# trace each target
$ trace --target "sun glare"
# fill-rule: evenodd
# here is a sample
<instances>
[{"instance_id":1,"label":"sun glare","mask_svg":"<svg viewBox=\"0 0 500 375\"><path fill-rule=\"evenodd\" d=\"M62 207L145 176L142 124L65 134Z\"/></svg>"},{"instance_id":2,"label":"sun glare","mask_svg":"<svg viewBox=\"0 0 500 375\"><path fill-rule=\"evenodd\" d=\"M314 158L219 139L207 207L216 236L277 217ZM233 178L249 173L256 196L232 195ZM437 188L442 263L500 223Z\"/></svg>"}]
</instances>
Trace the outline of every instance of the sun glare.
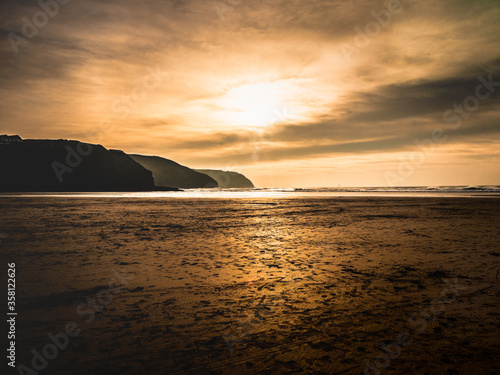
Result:
<instances>
[{"instance_id":1,"label":"sun glare","mask_svg":"<svg viewBox=\"0 0 500 375\"><path fill-rule=\"evenodd\" d=\"M293 107L287 99L287 91L285 85L278 83L261 83L259 84L248 84L231 89L221 100L221 105L224 109L226 119L239 125L259 127L266 127L276 123L291 119Z\"/></svg>"},{"instance_id":2,"label":"sun glare","mask_svg":"<svg viewBox=\"0 0 500 375\"><path fill-rule=\"evenodd\" d=\"M212 102L211 108L218 108L212 114L216 123L223 127L265 128L276 124L291 123L296 125L312 121L319 115L330 112L332 108L332 102L338 98L338 94L330 86L326 87L312 79L304 79L290 78L269 82L251 83L234 87L227 91Z\"/></svg>"}]
</instances>

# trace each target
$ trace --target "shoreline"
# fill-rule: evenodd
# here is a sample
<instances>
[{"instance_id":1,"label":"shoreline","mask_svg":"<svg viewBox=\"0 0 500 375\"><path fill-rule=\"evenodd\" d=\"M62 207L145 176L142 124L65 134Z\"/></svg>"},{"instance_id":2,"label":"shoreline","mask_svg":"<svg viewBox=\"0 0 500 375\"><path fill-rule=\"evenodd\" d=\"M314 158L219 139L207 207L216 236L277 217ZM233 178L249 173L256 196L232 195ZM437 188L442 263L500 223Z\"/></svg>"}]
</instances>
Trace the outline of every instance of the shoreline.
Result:
<instances>
[{"instance_id":1,"label":"shoreline","mask_svg":"<svg viewBox=\"0 0 500 375\"><path fill-rule=\"evenodd\" d=\"M261 190L244 189L240 190L236 189L216 189L212 190L202 189L180 189L175 191L171 190L116 192L0 192L0 198L8 198L12 197L27 198L31 197L92 198L132 198L155 199L169 198L192 199L318 199L341 198L381 198L394 199L399 198L403 199L410 198L422 199L429 198L446 198L450 199L457 198L500 198L500 193L494 192L417 192L373 191L355 192L357 191L341 192L319 192Z\"/></svg>"}]
</instances>

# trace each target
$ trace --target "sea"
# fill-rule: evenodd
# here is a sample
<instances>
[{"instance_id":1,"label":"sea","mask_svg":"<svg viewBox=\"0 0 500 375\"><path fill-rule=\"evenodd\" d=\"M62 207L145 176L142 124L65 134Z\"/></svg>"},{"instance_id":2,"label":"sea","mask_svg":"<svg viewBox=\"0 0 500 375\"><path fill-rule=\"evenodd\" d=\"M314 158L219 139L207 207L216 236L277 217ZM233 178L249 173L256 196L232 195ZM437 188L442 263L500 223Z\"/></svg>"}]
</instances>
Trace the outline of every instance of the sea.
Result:
<instances>
[{"instance_id":1,"label":"sea","mask_svg":"<svg viewBox=\"0 0 500 375\"><path fill-rule=\"evenodd\" d=\"M222 188L200 189L182 189L182 191L127 192L73 192L69 193L53 192L45 192L1 193L0 197L34 197L38 196L51 197L71 197L148 198L196 198L207 199L214 198L218 199L247 198L305 198L352 197L434 197L500 197L500 185L480 185L478 186L425 186L403 187L346 187L300 188Z\"/></svg>"}]
</instances>

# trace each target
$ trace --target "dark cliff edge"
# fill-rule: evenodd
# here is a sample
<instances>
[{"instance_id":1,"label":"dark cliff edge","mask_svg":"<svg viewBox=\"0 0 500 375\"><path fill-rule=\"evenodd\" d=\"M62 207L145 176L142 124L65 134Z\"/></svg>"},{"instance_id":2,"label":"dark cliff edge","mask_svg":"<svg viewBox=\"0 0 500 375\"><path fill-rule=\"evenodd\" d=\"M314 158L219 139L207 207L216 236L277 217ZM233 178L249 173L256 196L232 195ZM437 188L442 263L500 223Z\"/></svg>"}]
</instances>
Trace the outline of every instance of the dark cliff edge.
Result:
<instances>
[{"instance_id":1,"label":"dark cliff edge","mask_svg":"<svg viewBox=\"0 0 500 375\"><path fill-rule=\"evenodd\" d=\"M100 145L89 144L76 141L60 140L25 140L18 143L0 144L0 192L71 192L142 191L175 190L179 189L159 187L155 186L152 173L122 151L116 150L109 150Z\"/></svg>"},{"instance_id":2,"label":"dark cliff edge","mask_svg":"<svg viewBox=\"0 0 500 375\"><path fill-rule=\"evenodd\" d=\"M207 175L211 177L216 180L219 186L223 188L254 188L253 184L248 178L243 175L239 173L230 171L214 170L196 169L196 171Z\"/></svg>"},{"instance_id":3,"label":"dark cliff edge","mask_svg":"<svg viewBox=\"0 0 500 375\"><path fill-rule=\"evenodd\" d=\"M149 156L130 154L129 156L144 167L153 173L154 180L157 185L167 186L171 186L179 188L213 188L218 187L216 180L209 176L179 164L171 160L155 156Z\"/></svg>"}]
</instances>

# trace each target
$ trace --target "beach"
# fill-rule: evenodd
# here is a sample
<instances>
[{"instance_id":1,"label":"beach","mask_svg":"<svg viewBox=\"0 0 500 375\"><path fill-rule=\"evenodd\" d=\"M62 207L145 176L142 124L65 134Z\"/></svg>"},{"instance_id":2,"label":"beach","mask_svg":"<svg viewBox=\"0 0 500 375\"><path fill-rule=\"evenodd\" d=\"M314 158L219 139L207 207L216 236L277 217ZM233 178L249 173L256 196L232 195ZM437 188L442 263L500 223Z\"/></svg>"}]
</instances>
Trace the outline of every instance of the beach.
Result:
<instances>
[{"instance_id":1,"label":"beach","mask_svg":"<svg viewBox=\"0 0 500 375\"><path fill-rule=\"evenodd\" d=\"M46 374L444 374L497 374L500 361L500 197L325 197L210 199L79 197L4 197L0 197L0 232L4 234L0 246L3 264L16 263L16 364Z\"/></svg>"}]
</instances>

